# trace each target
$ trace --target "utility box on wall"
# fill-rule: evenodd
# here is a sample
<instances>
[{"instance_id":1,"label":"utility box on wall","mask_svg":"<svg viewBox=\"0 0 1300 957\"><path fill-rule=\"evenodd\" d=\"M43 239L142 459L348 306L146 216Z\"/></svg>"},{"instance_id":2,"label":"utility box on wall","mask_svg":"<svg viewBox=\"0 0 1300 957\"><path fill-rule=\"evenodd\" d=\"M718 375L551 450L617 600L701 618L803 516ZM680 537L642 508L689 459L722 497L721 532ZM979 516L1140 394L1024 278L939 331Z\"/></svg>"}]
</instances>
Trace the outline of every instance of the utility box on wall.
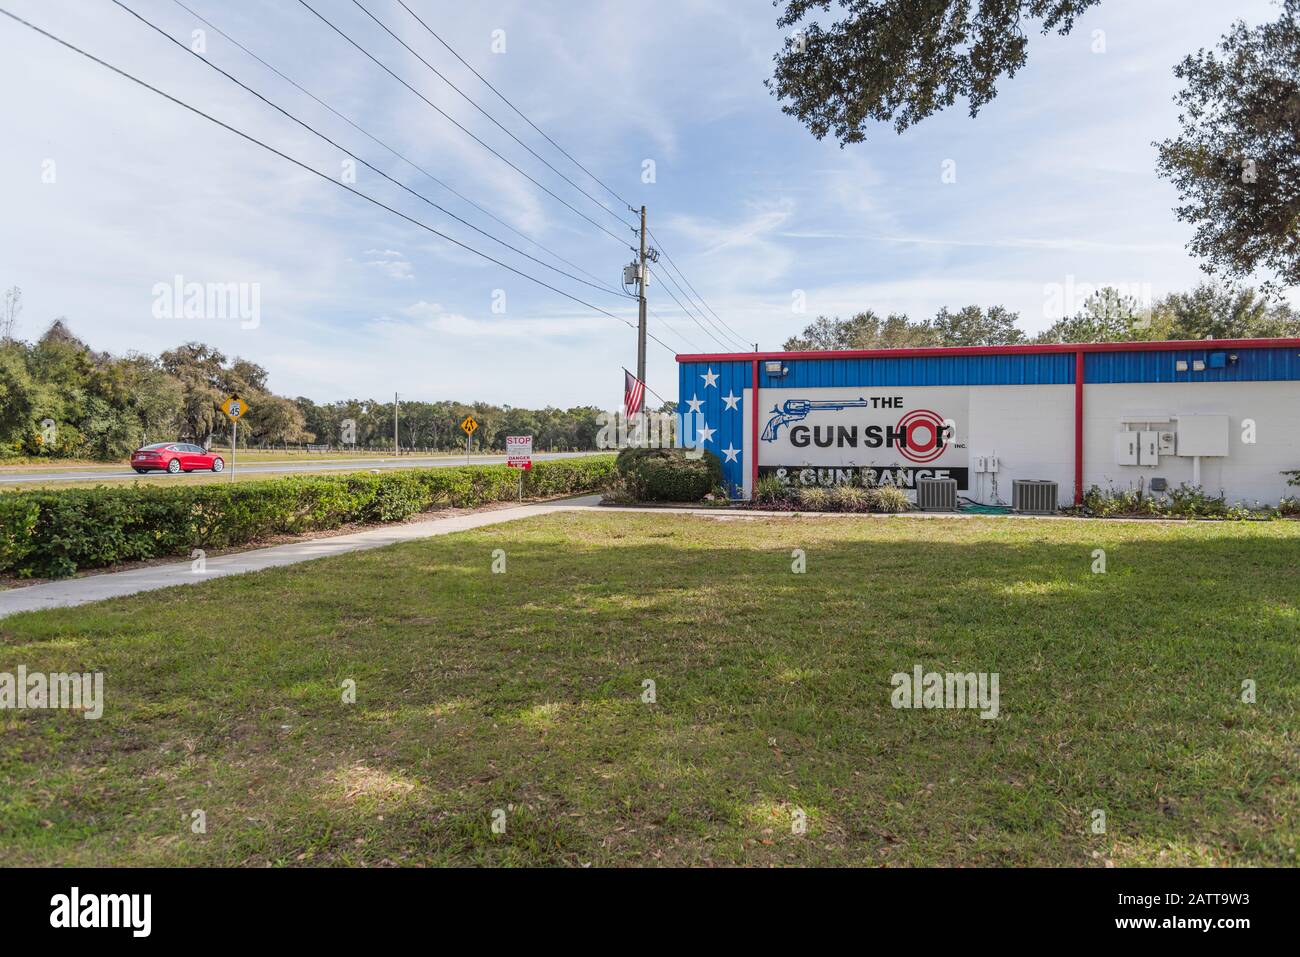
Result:
<instances>
[{"instance_id":1,"label":"utility box on wall","mask_svg":"<svg viewBox=\"0 0 1300 957\"><path fill-rule=\"evenodd\" d=\"M1155 466L1159 464L1159 433L1155 431L1141 431L1139 435L1139 459L1138 464L1144 466Z\"/></svg>"},{"instance_id":2,"label":"utility box on wall","mask_svg":"<svg viewBox=\"0 0 1300 957\"><path fill-rule=\"evenodd\" d=\"M1117 465L1139 465L1139 433L1134 431L1126 431L1115 434L1115 460Z\"/></svg>"},{"instance_id":3,"label":"utility box on wall","mask_svg":"<svg viewBox=\"0 0 1300 957\"><path fill-rule=\"evenodd\" d=\"M1214 456L1227 456L1229 452L1229 419L1228 415L1210 414L1198 414L1184 415L1180 414L1177 418L1177 455L1181 457Z\"/></svg>"}]
</instances>

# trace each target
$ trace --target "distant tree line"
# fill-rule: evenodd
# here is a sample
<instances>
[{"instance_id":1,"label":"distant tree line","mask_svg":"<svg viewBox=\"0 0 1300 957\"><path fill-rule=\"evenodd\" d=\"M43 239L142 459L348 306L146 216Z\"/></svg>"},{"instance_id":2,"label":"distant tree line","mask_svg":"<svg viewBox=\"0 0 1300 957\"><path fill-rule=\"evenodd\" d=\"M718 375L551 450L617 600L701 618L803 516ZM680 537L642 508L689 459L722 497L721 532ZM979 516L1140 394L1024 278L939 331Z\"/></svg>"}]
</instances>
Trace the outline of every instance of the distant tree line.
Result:
<instances>
[{"instance_id":1,"label":"distant tree line","mask_svg":"<svg viewBox=\"0 0 1300 957\"><path fill-rule=\"evenodd\" d=\"M39 339L31 343L12 337L12 320L0 326L0 458L26 456L119 460L146 442L184 440L201 444L230 442L228 423L218 405L233 393L247 400L250 410L239 427L240 447L280 448L316 444L338 448L393 449L393 401L351 400L317 404L310 399L279 396L270 391L266 369L239 356L231 359L209 346L192 341L155 357L136 353L119 356L94 351L70 332L63 320L56 320ZM402 401L398 411L398 435L401 449L464 450L465 436L458 424L470 413L480 423L473 440L474 451L503 450L507 434L532 434L538 450L594 450L600 410L593 406L533 410L483 403ZM22 296L15 290L0 318L15 319Z\"/></svg>"},{"instance_id":2,"label":"distant tree line","mask_svg":"<svg viewBox=\"0 0 1300 957\"><path fill-rule=\"evenodd\" d=\"M504 450L507 435L533 435L535 449L547 451L594 451L600 426L597 420L602 410L592 405L564 409L552 407L536 410L478 402L436 401L400 401L398 407L398 436L401 449L428 449L438 451L458 451L466 449L466 436L459 424L472 414L479 426L473 437L473 450ZM351 437L358 448L393 449L394 440L394 402L352 399L321 404L300 396L294 401L314 442L338 447Z\"/></svg>"},{"instance_id":3,"label":"distant tree line","mask_svg":"<svg viewBox=\"0 0 1300 957\"><path fill-rule=\"evenodd\" d=\"M1017 326L1019 315L998 305L985 309L972 304L954 312L942 307L933 319L915 321L904 314L892 313L883 318L869 309L846 319L821 316L783 344L786 350L874 349L1087 342L1186 340L1199 339L1300 337L1300 316L1286 303L1246 286L1223 285L1206 282L1188 292L1172 293L1147 306L1113 287L1105 287L1089 296L1074 315L1063 317L1037 336L1029 336Z\"/></svg>"}]
</instances>

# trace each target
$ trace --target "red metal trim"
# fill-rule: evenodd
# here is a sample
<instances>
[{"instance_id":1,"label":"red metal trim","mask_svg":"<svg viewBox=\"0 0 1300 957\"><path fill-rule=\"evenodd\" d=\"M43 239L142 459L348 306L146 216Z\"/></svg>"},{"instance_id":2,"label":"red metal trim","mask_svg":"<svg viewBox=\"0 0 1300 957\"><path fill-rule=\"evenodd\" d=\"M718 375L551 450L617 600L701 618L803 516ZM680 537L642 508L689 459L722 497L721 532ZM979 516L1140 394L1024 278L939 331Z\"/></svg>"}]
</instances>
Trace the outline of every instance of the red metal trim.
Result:
<instances>
[{"instance_id":1,"label":"red metal trim","mask_svg":"<svg viewBox=\"0 0 1300 957\"><path fill-rule=\"evenodd\" d=\"M1074 452L1075 506L1083 504L1084 419L1085 353L1081 350L1075 353L1075 448Z\"/></svg>"},{"instance_id":2,"label":"red metal trim","mask_svg":"<svg viewBox=\"0 0 1300 957\"><path fill-rule=\"evenodd\" d=\"M1177 340L1150 342L1066 343L965 347L937 347L901 349L783 352L680 354L676 357L679 362L738 361L749 359L755 362L771 359L810 359L873 358L1043 354L1077 353L1080 349L1089 352L1206 351L1251 348L1300 348L1300 338L1265 339Z\"/></svg>"},{"instance_id":3,"label":"red metal trim","mask_svg":"<svg viewBox=\"0 0 1300 957\"><path fill-rule=\"evenodd\" d=\"M751 499L755 492L758 479L758 448L759 432L758 428L759 414L759 361L755 358L752 363L752 386L751 391L752 411L750 455L751 477Z\"/></svg>"}]
</instances>

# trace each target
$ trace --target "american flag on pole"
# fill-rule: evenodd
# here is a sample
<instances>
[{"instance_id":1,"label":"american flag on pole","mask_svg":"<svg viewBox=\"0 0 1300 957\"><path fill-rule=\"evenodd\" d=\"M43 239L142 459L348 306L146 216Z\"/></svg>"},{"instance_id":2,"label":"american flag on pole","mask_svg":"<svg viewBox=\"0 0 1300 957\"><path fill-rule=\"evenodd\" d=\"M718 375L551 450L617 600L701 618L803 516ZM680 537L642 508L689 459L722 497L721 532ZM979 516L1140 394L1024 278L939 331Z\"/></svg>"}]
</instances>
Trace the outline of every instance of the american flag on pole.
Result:
<instances>
[{"instance_id":1,"label":"american flag on pole","mask_svg":"<svg viewBox=\"0 0 1300 957\"><path fill-rule=\"evenodd\" d=\"M625 415L631 416L638 414L641 410L644 398L645 385L632 374L625 369L624 399Z\"/></svg>"}]
</instances>

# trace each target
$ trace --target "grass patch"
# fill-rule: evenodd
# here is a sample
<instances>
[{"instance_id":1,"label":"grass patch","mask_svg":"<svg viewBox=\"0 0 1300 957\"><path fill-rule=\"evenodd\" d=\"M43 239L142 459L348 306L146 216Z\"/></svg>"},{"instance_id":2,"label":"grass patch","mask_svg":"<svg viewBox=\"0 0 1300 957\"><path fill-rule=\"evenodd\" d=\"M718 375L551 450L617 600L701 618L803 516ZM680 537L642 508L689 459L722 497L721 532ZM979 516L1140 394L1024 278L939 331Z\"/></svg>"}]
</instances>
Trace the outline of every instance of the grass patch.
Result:
<instances>
[{"instance_id":1,"label":"grass patch","mask_svg":"<svg viewBox=\"0 0 1300 957\"><path fill-rule=\"evenodd\" d=\"M724 864L1066 865L1297 864L1300 799L1300 526L1290 523L1192 525L971 519L773 519L572 512L80 608L0 619L0 671L105 671L106 713L98 722L61 712L0 712L0 863L49 865ZM889 677L919 664L926 670L999 672L1002 716L983 722L975 712L894 710ZM807 553L807 574L791 574L793 548ZM1106 549L1107 574L1092 574L1093 549ZM1256 681L1257 703L1241 702L1242 680ZM1106 834L1090 831L1094 809L1106 811ZM506 551L506 573L491 574L494 549ZM207 833L191 832L192 811L206 812ZM342 703L345 680L356 681L356 704ZM498 808L507 832L491 831ZM656 703L641 700L653 680Z\"/></svg>"}]
</instances>

